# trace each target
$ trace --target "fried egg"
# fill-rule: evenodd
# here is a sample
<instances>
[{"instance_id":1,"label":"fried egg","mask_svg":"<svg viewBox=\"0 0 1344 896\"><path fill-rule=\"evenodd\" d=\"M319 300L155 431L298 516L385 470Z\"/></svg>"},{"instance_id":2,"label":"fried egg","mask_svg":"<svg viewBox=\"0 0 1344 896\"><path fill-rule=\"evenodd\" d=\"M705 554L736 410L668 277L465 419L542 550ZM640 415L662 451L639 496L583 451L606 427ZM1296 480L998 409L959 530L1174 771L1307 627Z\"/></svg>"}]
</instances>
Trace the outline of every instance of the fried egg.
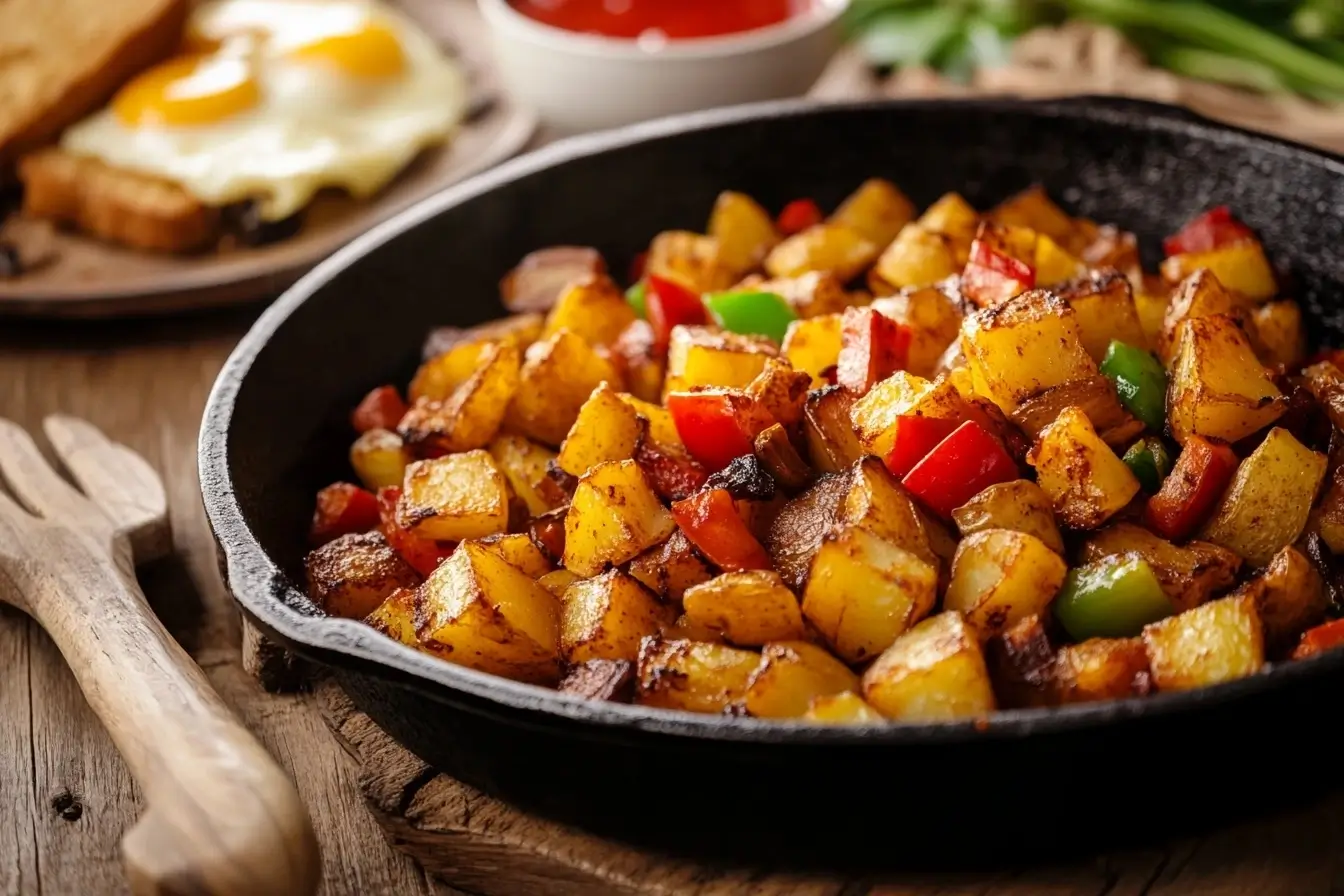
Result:
<instances>
[{"instance_id":1,"label":"fried egg","mask_svg":"<svg viewBox=\"0 0 1344 896\"><path fill-rule=\"evenodd\" d=\"M365 0L211 0L197 7L189 20L181 54L143 72L122 87L106 108L66 130L61 147L112 166L172 180L204 204L218 206L254 198L264 220L279 220L298 212L321 187L340 187L356 197L369 197L387 184L426 147L448 140L468 104L465 76L415 23L387 6Z\"/></svg>"}]
</instances>

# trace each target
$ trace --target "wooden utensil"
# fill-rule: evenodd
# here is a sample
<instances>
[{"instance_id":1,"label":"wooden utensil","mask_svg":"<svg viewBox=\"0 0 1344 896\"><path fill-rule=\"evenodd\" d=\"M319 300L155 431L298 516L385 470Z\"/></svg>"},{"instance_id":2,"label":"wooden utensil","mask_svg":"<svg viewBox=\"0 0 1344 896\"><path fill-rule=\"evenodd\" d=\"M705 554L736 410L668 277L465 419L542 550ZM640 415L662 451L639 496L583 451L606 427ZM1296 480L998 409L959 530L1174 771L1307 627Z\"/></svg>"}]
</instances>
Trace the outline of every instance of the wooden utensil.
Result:
<instances>
[{"instance_id":1,"label":"wooden utensil","mask_svg":"<svg viewBox=\"0 0 1344 896\"><path fill-rule=\"evenodd\" d=\"M136 581L133 563L163 556L172 548L165 496L159 477L139 455L111 441L88 422L55 416L44 421L48 437L83 494L51 469L26 431L0 418L0 476L13 498L0 491L0 599L32 614L61 649L91 707L103 722L147 797L148 811L123 839L123 857L132 891L137 894L233 896L306 896L316 890L319 877L318 849L310 820L290 780L213 691L203 673L157 621Z\"/></svg>"}]
</instances>

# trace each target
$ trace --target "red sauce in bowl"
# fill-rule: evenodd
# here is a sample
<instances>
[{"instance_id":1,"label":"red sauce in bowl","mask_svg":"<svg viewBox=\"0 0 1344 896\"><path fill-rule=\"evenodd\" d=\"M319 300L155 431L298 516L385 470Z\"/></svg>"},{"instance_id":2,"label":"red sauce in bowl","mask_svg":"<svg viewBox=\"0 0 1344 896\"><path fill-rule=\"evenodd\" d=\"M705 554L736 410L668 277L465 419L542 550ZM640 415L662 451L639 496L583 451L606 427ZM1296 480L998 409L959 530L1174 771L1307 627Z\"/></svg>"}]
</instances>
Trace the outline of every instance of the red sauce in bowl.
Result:
<instances>
[{"instance_id":1,"label":"red sauce in bowl","mask_svg":"<svg viewBox=\"0 0 1344 896\"><path fill-rule=\"evenodd\" d=\"M740 33L781 23L806 11L812 4L812 0L509 0L511 6L529 18L563 30L620 38L636 39L650 31L671 40L712 37Z\"/></svg>"}]
</instances>

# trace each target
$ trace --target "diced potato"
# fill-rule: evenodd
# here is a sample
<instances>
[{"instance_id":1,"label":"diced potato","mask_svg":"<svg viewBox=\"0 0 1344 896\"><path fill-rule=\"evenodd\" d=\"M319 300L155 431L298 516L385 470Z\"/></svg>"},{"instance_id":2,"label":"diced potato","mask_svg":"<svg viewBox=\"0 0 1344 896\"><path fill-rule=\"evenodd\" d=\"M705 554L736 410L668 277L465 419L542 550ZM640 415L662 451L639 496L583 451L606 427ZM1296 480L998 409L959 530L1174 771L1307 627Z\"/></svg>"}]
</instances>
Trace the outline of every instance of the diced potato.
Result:
<instances>
[{"instance_id":1,"label":"diced potato","mask_svg":"<svg viewBox=\"0 0 1344 896\"><path fill-rule=\"evenodd\" d=\"M500 428L510 401L519 389L521 357L518 347L507 344L497 344L487 348L480 357L478 370L443 401L419 399L398 424L399 435L411 450L422 453L438 453L459 452L482 448L490 442Z\"/></svg>"},{"instance_id":2,"label":"diced potato","mask_svg":"<svg viewBox=\"0 0 1344 896\"><path fill-rule=\"evenodd\" d=\"M1044 233L1038 233L1035 244L1032 265L1036 272L1036 284L1045 287L1055 286L1085 276L1088 272L1087 266Z\"/></svg>"},{"instance_id":3,"label":"diced potato","mask_svg":"<svg viewBox=\"0 0 1344 896\"><path fill-rule=\"evenodd\" d=\"M1165 316L1169 303L1165 294L1136 290L1133 295L1134 305L1147 345L1151 347L1159 345L1164 324Z\"/></svg>"},{"instance_id":4,"label":"diced potato","mask_svg":"<svg viewBox=\"0 0 1344 896\"><path fill-rule=\"evenodd\" d=\"M496 553L512 565L526 573L529 577L538 579L553 571L553 564L533 542L526 533L515 533L488 536L477 541L480 545Z\"/></svg>"},{"instance_id":5,"label":"diced potato","mask_svg":"<svg viewBox=\"0 0 1344 896\"><path fill-rule=\"evenodd\" d=\"M943 564L931 545L931 526L916 503L878 458L870 456L858 460L849 473L849 487L836 512L836 521L858 526L921 558L937 570Z\"/></svg>"},{"instance_id":6,"label":"diced potato","mask_svg":"<svg viewBox=\"0 0 1344 896\"><path fill-rule=\"evenodd\" d=\"M1117 699L1147 695L1151 688L1148 655L1143 641L1139 638L1109 639L1098 638L1063 647L1057 655L1054 673L1054 686L1058 703L1073 703Z\"/></svg>"},{"instance_id":7,"label":"diced potato","mask_svg":"<svg viewBox=\"0 0 1344 896\"><path fill-rule=\"evenodd\" d=\"M582 580L570 570L560 568L547 573L538 578L537 582L558 598L561 598L566 590L577 581Z\"/></svg>"},{"instance_id":8,"label":"diced potato","mask_svg":"<svg viewBox=\"0 0 1344 896\"><path fill-rule=\"evenodd\" d=\"M972 373L985 386L987 395L1006 413L1010 413L1023 401L1054 386L1091 377L1098 373L1097 365L1084 348L1076 314L1058 297L1042 290L1029 290L999 305L978 311L966 317L962 325L961 342Z\"/></svg>"},{"instance_id":9,"label":"diced potato","mask_svg":"<svg viewBox=\"0 0 1344 896\"><path fill-rule=\"evenodd\" d=\"M704 713L722 713L741 701L761 658L757 653L718 644L649 638L641 646L638 663L637 702L645 705Z\"/></svg>"},{"instance_id":10,"label":"diced potato","mask_svg":"<svg viewBox=\"0 0 1344 896\"><path fill-rule=\"evenodd\" d=\"M961 267L951 238L941 233L930 230L916 222L905 226L881 254L874 268L874 273L883 281L896 289L929 287L959 272Z\"/></svg>"},{"instance_id":11,"label":"diced potato","mask_svg":"<svg viewBox=\"0 0 1344 896\"><path fill-rule=\"evenodd\" d=\"M376 532L343 535L310 552L305 559L308 597L329 615L345 618L360 619L370 614L391 594L401 588L413 588L419 584L420 576L386 541L382 535Z\"/></svg>"},{"instance_id":12,"label":"diced potato","mask_svg":"<svg viewBox=\"0 0 1344 896\"><path fill-rule=\"evenodd\" d=\"M1064 244L1071 242L1075 228L1075 221L1054 202L1040 185L1034 185L1008 198L988 212L987 217L999 224L1027 228L1049 236L1054 241Z\"/></svg>"},{"instance_id":13,"label":"diced potato","mask_svg":"<svg viewBox=\"0 0 1344 896\"><path fill-rule=\"evenodd\" d=\"M419 599L419 590L413 587L404 587L395 590L364 618L364 623L380 633L407 646L432 653L420 643L416 631L416 606Z\"/></svg>"},{"instance_id":14,"label":"diced potato","mask_svg":"<svg viewBox=\"0 0 1344 896\"><path fill-rule=\"evenodd\" d=\"M517 320L517 325L489 335L469 337L457 342L444 352L434 356L422 364L408 387L408 400L413 403L421 399L440 401L447 399L480 369L484 355L502 345L512 346L522 352L540 336L544 319L538 314L514 315L495 325ZM481 330L492 325L483 325L470 331Z\"/></svg>"},{"instance_id":15,"label":"diced potato","mask_svg":"<svg viewBox=\"0 0 1344 896\"><path fill-rule=\"evenodd\" d=\"M753 674L745 695L745 707L750 715L760 718L794 718L806 716L814 698L852 692L859 687L859 677L842 663L820 647L803 641L787 641L767 644L762 650L760 667Z\"/></svg>"},{"instance_id":16,"label":"diced potato","mask_svg":"<svg viewBox=\"0 0 1344 896\"><path fill-rule=\"evenodd\" d=\"M848 282L869 267L877 257L882 248L849 227L827 222L809 228L784 240L767 255L764 266L770 277L794 277L815 271L831 273L843 282Z\"/></svg>"},{"instance_id":17,"label":"diced potato","mask_svg":"<svg viewBox=\"0 0 1344 896\"><path fill-rule=\"evenodd\" d=\"M621 393L616 396L632 407L638 415L645 418L649 425L648 434L655 441L670 448L684 447L670 412L665 406L647 401L625 393Z\"/></svg>"},{"instance_id":18,"label":"diced potato","mask_svg":"<svg viewBox=\"0 0 1344 896\"><path fill-rule=\"evenodd\" d=\"M559 446L576 420L581 407L601 382L606 381L619 391L623 386L622 379L611 361L599 354L578 335L562 330L528 348L522 369L519 387L509 408L508 420L522 434L546 445Z\"/></svg>"},{"instance_id":19,"label":"diced potato","mask_svg":"<svg viewBox=\"0 0 1344 896\"><path fill-rule=\"evenodd\" d=\"M719 242L713 237L686 231L667 231L657 235L651 243L645 265L646 274L656 275L682 284L696 294L725 289L734 282L739 272L724 260Z\"/></svg>"},{"instance_id":20,"label":"diced potato","mask_svg":"<svg viewBox=\"0 0 1344 896\"><path fill-rule=\"evenodd\" d=\"M660 637L665 640L683 640L714 644L727 644L721 631L695 622L683 613L675 620L671 626L667 627L660 633Z\"/></svg>"},{"instance_id":21,"label":"diced potato","mask_svg":"<svg viewBox=\"0 0 1344 896\"><path fill-rule=\"evenodd\" d=\"M1063 583L1068 571L1067 565L1057 552L1035 536L1007 529L986 529L972 534L961 541L953 562L951 579L943 599L943 608L961 612L982 641L1000 633L1008 626L1028 616L1043 613Z\"/></svg>"},{"instance_id":22,"label":"diced potato","mask_svg":"<svg viewBox=\"0 0 1344 896\"><path fill-rule=\"evenodd\" d=\"M1111 340L1117 340L1141 348L1148 348L1148 343L1133 298L1132 288L1127 278L1118 272L1111 270L1092 274L1059 287L1055 290L1074 311L1079 328L1083 347L1098 364L1103 360Z\"/></svg>"},{"instance_id":23,"label":"diced potato","mask_svg":"<svg viewBox=\"0 0 1344 896\"><path fill-rule=\"evenodd\" d=\"M957 421L965 419L969 412L967 404L950 380L944 379L934 383L904 371L899 371L876 385L853 405L850 415L854 429L867 452L882 458L890 453L897 433L899 417L910 415Z\"/></svg>"},{"instance_id":24,"label":"diced potato","mask_svg":"<svg viewBox=\"0 0 1344 896\"><path fill-rule=\"evenodd\" d=\"M482 449L412 463L406 470L402 492L396 508L396 521L399 526L422 538L440 541L457 541L506 532L509 519L509 495L507 482L490 454Z\"/></svg>"},{"instance_id":25,"label":"diced potato","mask_svg":"<svg viewBox=\"0 0 1344 896\"><path fill-rule=\"evenodd\" d=\"M1064 555L1064 544L1053 514L1053 510L1049 497L1033 482L1021 479L990 486L953 512L953 518L963 539L977 532L993 529L1004 529L1024 533L1038 539L1059 555Z\"/></svg>"},{"instance_id":26,"label":"diced potato","mask_svg":"<svg viewBox=\"0 0 1344 896\"><path fill-rule=\"evenodd\" d=\"M645 550L667 539L677 527L673 518L649 485L643 473L633 460L598 464L580 479L566 517L563 565L582 576L595 576L609 565L620 565L632 559Z\"/></svg>"},{"instance_id":27,"label":"diced potato","mask_svg":"<svg viewBox=\"0 0 1344 896\"><path fill-rule=\"evenodd\" d=\"M592 346L604 346L613 344L628 325L637 319L635 312L614 282L607 275L596 275L571 283L561 291L555 305L546 318L542 338L547 338L565 329L579 336Z\"/></svg>"},{"instance_id":28,"label":"diced potato","mask_svg":"<svg viewBox=\"0 0 1344 896\"><path fill-rule=\"evenodd\" d=\"M940 358L949 345L957 341L963 317L960 308L939 288L931 287L904 290L896 295L876 300L871 304L874 309L908 327L912 333L907 353L907 369L920 376L933 377Z\"/></svg>"},{"instance_id":29,"label":"diced potato","mask_svg":"<svg viewBox=\"0 0 1344 896\"><path fill-rule=\"evenodd\" d=\"M823 472L841 472L867 453L853 430L850 415L854 402L854 394L838 386L812 392L804 405L804 433L812 466Z\"/></svg>"},{"instance_id":30,"label":"diced potato","mask_svg":"<svg viewBox=\"0 0 1344 896\"><path fill-rule=\"evenodd\" d=\"M561 650L567 661L574 665L593 659L622 659L633 661L637 658L642 640L658 633L674 619L675 611L657 600L653 594L634 578L618 570L610 570L597 577L576 582L565 591L562 601L561 626Z\"/></svg>"},{"instance_id":31,"label":"diced potato","mask_svg":"<svg viewBox=\"0 0 1344 896\"><path fill-rule=\"evenodd\" d=\"M1219 599L1146 626L1142 636L1149 660L1153 684L1158 691L1179 691L1195 689L1252 675L1259 671L1264 663L1262 627L1253 598L1245 595Z\"/></svg>"},{"instance_id":32,"label":"diced potato","mask_svg":"<svg viewBox=\"0 0 1344 896\"><path fill-rule=\"evenodd\" d=\"M851 473L847 470L841 474L824 474L806 491L786 503L774 520L764 542L774 566L788 586L796 591L801 590L806 580L812 561L824 538L836 520L840 507L852 485Z\"/></svg>"},{"instance_id":33,"label":"diced potato","mask_svg":"<svg viewBox=\"0 0 1344 896\"><path fill-rule=\"evenodd\" d=\"M536 516L554 509L554 505L539 487L547 477L547 464L556 458L556 453L520 435L501 433L492 440L487 449L508 481L513 493L525 505L528 516Z\"/></svg>"},{"instance_id":34,"label":"diced potato","mask_svg":"<svg viewBox=\"0 0 1344 896\"><path fill-rule=\"evenodd\" d=\"M503 277L498 287L502 304L511 311L536 312L551 308L563 289L571 282L588 276L605 274L607 270L604 259L594 248L562 245L548 247L531 252Z\"/></svg>"},{"instance_id":35,"label":"diced potato","mask_svg":"<svg viewBox=\"0 0 1344 896\"><path fill-rule=\"evenodd\" d=\"M1178 283L1194 272L1204 268L1209 269L1224 286L1256 301L1262 301L1275 297L1278 289L1273 270L1258 241L1247 241L1233 244L1206 252L1177 254L1166 259L1161 264L1162 276L1170 283Z\"/></svg>"},{"instance_id":36,"label":"diced potato","mask_svg":"<svg viewBox=\"0 0 1344 896\"><path fill-rule=\"evenodd\" d=\"M836 365L842 345L842 315L837 313L824 315L792 322L787 329L781 352L795 369L807 372L813 376L813 388L822 388L827 382L820 377L823 371Z\"/></svg>"},{"instance_id":37,"label":"diced potato","mask_svg":"<svg viewBox=\"0 0 1344 896\"><path fill-rule=\"evenodd\" d=\"M994 710L996 705L982 650L976 635L959 613L947 611L925 620L895 640L862 676L862 695L868 703L888 718L909 721L936 721L984 715Z\"/></svg>"},{"instance_id":38,"label":"diced potato","mask_svg":"<svg viewBox=\"0 0 1344 896\"><path fill-rule=\"evenodd\" d=\"M1006 627L1002 633L987 640L983 646L986 665L989 671L998 705L1007 708L1048 706L1056 702L1055 681L1056 650L1039 615L1034 614L1025 617Z\"/></svg>"},{"instance_id":39,"label":"diced potato","mask_svg":"<svg viewBox=\"0 0 1344 896\"><path fill-rule=\"evenodd\" d=\"M660 401L666 369L666 358L657 342L654 330L648 321L640 319L627 326L612 348L612 352L623 366L629 391L633 396L646 401Z\"/></svg>"},{"instance_id":40,"label":"diced potato","mask_svg":"<svg viewBox=\"0 0 1344 896\"><path fill-rule=\"evenodd\" d=\"M756 275L739 284L739 288L771 292L783 298L800 318L807 319L826 315L842 313L845 308L855 303L846 291L842 282L830 273L813 271L797 277L768 279Z\"/></svg>"},{"instance_id":41,"label":"diced potato","mask_svg":"<svg viewBox=\"0 0 1344 896\"><path fill-rule=\"evenodd\" d=\"M959 249L957 264L958 269L965 263L970 244L973 240L980 224L981 216L963 197L953 191L945 194L928 207L916 222L927 230L948 236Z\"/></svg>"},{"instance_id":42,"label":"diced potato","mask_svg":"<svg viewBox=\"0 0 1344 896\"><path fill-rule=\"evenodd\" d=\"M804 633L804 624L797 598L774 571L753 570L725 573L707 582L693 586L685 591L683 601L686 616L692 622L720 632L728 642L740 646L758 646L771 641L786 641L801 638Z\"/></svg>"},{"instance_id":43,"label":"diced potato","mask_svg":"<svg viewBox=\"0 0 1344 896\"><path fill-rule=\"evenodd\" d=\"M435 380L443 386L441 394L424 396L411 395L411 399L419 397L443 398L474 372L476 365L475 359L487 342L508 342L517 346L522 350L539 338L544 322L543 314L535 312L514 314L466 328L443 326L432 329L422 345L422 360L427 361L436 359L460 346L469 345L473 347L474 354L466 354L438 371L449 376L447 380Z\"/></svg>"},{"instance_id":44,"label":"diced potato","mask_svg":"<svg viewBox=\"0 0 1344 896\"><path fill-rule=\"evenodd\" d=\"M1275 427L1240 465L1220 504L1201 532L1200 537L1234 551L1255 566L1266 566L1281 549L1293 543L1304 529L1314 500L1324 478L1328 461L1326 456L1305 447L1286 429Z\"/></svg>"},{"instance_id":45,"label":"diced potato","mask_svg":"<svg viewBox=\"0 0 1344 896\"><path fill-rule=\"evenodd\" d=\"M1141 486L1132 471L1099 437L1085 413L1077 408L1066 408L1041 433L1026 459L1036 469L1038 485L1050 498L1056 513L1065 524L1076 529L1095 529L1128 504L1139 493Z\"/></svg>"},{"instance_id":46,"label":"diced potato","mask_svg":"<svg viewBox=\"0 0 1344 896\"><path fill-rule=\"evenodd\" d=\"M773 345L765 339L741 335L706 327L680 325L673 328L669 341L668 358L668 373L663 392L664 397L674 391L688 391L698 385L722 388L745 388L765 367L768 360L777 354Z\"/></svg>"},{"instance_id":47,"label":"diced potato","mask_svg":"<svg viewBox=\"0 0 1344 896\"><path fill-rule=\"evenodd\" d=\"M375 492L384 487L399 486L403 479L406 466L412 461L402 439L396 433L383 429L373 429L365 432L354 442L350 450L350 462L358 477L365 487Z\"/></svg>"},{"instance_id":48,"label":"diced potato","mask_svg":"<svg viewBox=\"0 0 1344 896\"><path fill-rule=\"evenodd\" d=\"M812 376L804 371L795 370L788 361L771 357L762 371L747 387L747 395L768 412L775 422L786 427L791 427L801 420L804 406L811 384Z\"/></svg>"},{"instance_id":49,"label":"diced potato","mask_svg":"<svg viewBox=\"0 0 1344 896\"><path fill-rule=\"evenodd\" d=\"M838 526L824 537L814 557L803 593L803 613L840 657L853 664L884 651L899 635L931 612L936 600L937 570L925 560L858 526Z\"/></svg>"},{"instance_id":50,"label":"diced potato","mask_svg":"<svg viewBox=\"0 0 1344 896\"><path fill-rule=\"evenodd\" d=\"M1159 357L1169 365L1179 344L1181 327L1188 320L1220 314L1229 314L1235 316L1238 311L1248 306L1246 298L1227 290L1209 269L1199 269L1184 279L1174 290L1163 317L1161 337L1157 344Z\"/></svg>"},{"instance_id":51,"label":"diced potato","mask_svg":"<svg viewBox=\"0 0 1344 896\"><path fill-rule=\"evenodd\" d=\"M1143 527L1128 522L1116 522L1096 532L1083 545L1079 554L1079 564L1088 564L1108 556L1136 554L1146 561L1160 582L1164 591L1178 611L1190 609L1207 601L1215 594L1230 587L1235 581L1242 564L1241 558L1233 552L1214 544L1191 540L1180 546L1173 545Z\"/></svg>"},{"instance_id":52,"label":"diced potato","mask_svg":"<svg viewBox=\"0 0 1344 896\"><path fill-rule=\"evenodd\" d=\"M1289 300L1268 302L1252 311L1252 318L1258 341L1265 351L1261 360L1267 364L1280 364L1290 368L1301 363L1306 356L1307 341L1300 308L1296 302Z\"/></svg>"},{"instance_id":53,"label":"diced potato","mask_svg":"<svg viewBox=\"0 0 1344 896\"><path fill-rule=\"evenodd\" d=\"M420 639L450 661L502 676L535 683L554 684L559 678L559 603L551 593L487 547L471 541L462 543L422 585L417 630Z\"/></svg>"},{"instance_id":54,"label":"diced potato","mask_svg":"<svg viewBox=\"0 0 1344 896\"><path fill-rule=\"evenodd\" d=\"M1324 582L1312 561L1290 545L1279 551L1263 571L1235 591L1234 596L1248 596L1253 600L1261 622L1266 648L1274 654L1282 654L1291 648L1303 632L1322 621L1330 605Z\"/></svg>"},{"instance_id":55,"label":"diced potato","mask_svg":"<svg viewBox=\"0 0 1344 896\"><path fill-rule=\"evenodd\" d=\"M725 191L720 193L713 208L707 229L708 234L718 242L720 263L739 276L758 267L772 248L779 243L781 237L770 214L750 197L739 192Z\"/></svg>"},{"instance_id":56,"label":"diced potato","mask_svg":"<svg viewBox=\"0 0 1344 896\"><path fill-rule=\"evenodd\" d=\"M627 571L666 602L679 605L687 589L708 581L714 576L708 563L679 528L663 543L649 549L631 561Z\"/></svg>"},{"instance_id":57,"label":"diced potato","mask_svg":"<svg viewBox=\"0 0 1344 896\"><path fill-rule=\"evenodd\" d=\"M1117 450L1127 448L1145 429L1144 424L1121 405L1113 383L1104 375L1098 374L1091 377L1074 381L1050 388L1022 402L1010 415L1010 419L1032 439L1037 439L1046 428L1054 422L1065 408L1076 407L1083 411L1106 444Z\"/></svg>"},{"instance_id":58,"label":"diced potato","mask_svg":"<svg viewBox=\"0 0 1344 896\"><path fill-rule=\"evenodd\" d=\"M599 660L585 662L569 668L557 688L560 692L594 700L627 703L633 699L635 679L634 663L624 660Z\"/></svg>"},{"instance_id":59,"label":"diced potato","mask_svg":"<svg viewBox=\"0 0 1344 896\"><path fill-rule=\"evenodd\" d=\"M879 178L870 178L843 201L829 219L831 223L848 227L878 247L884 246L891 242L899 231L913 219L916 211L912 202L892 182Z\"/></svg>"},{"instance_id":60,"label":"diced potato","mask_svg":"<svg viewBox=\"0 0 1344 896\"><path fill-rule=\"evenodd\" d=\"M807 711L803 716L804 720L821 724L838 725L854 725L875 724L885 721L884 717L851 690L837 694L813 698Z\"/></svg>"},{"instance_id":61,"label":"diced potato","mask_svg":"<svg viewBox=\"0 0 1344 896\"><path fill-rule=\"evenodd\" d=\"M630 459L645 429L634 407L624 400L604 381L592 393L580 409L576 420L561 446L557 459L558 466L571 475L581 477L593 466L600 463Z\"/></svg>"}]
</instances>

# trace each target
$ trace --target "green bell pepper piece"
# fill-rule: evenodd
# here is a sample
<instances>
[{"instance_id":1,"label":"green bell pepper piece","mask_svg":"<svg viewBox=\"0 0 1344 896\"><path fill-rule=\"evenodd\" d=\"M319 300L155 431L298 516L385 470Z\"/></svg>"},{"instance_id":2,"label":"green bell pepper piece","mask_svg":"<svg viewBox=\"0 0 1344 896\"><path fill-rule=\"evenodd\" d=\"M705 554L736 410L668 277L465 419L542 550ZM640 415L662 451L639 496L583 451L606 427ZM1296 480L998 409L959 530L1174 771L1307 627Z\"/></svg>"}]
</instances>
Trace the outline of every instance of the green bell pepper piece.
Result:
<instances>
[{"instance_id":1,"label":"green bell pepper piece","mask_svg":"<svg viewBox=\"0 0 1344 896\"><path fill-rule=\"evenodd\" d=\"M739 334L764 336L782 344L789 324L798 319L798 315L784 299L775 293L756 291L729 291L708 294L703 297L705 307L714 322L723 329Z\"/></svg>"},{"instance_id":2,"label":"green bell pepper piece","mask_svg":"<svg viewBox=\"0 0 1344 896\"><path fill-rule=\"evenodd\" d=\"M1099 370L1112 381L1122 404L1152 431L1161 432L1165 423L1166 373L1155 357L1148 352L1117 340L1111 340Z\"/></svg>"},{"instance_id":3,"label":"green bell pepper piece","mask_svg":"<svg viewBox=\"0 0 1344 896\"><path fill-rule=\"evenodd\" d=\"M644 280L640 280L627 289L625 296L626 301L632 306L639 318L647 320L646 297L647 286Z\"/></svg>"},{"instance_id":4,"label":"green bell pepper piece","mask_svg":"<svg viewBox=\"0 0 1344 896\"><path fill-rule=\"evenodd\" d=\"M1172 469L1172 459L1166 447L1160 439L1155 437L1145 437L1134 444L1124 454L1123 459L1139 481L1144 490L1151 494L1158 491L1163 481Z\"/></svg>"},{"instance_id":5,"label":"green bell pepper piece","mask_svg":"<svg viewBox=\"0 0 1344 896\"><path fill-rule=\"evenodd\" d=\"M1055 617L1070 636L1078 641L1096 637L1132 637L1140 634L1144 626L1173 614L1175 609L1149 564L1140 557L1131 554L1107 557L1071 571L1053 605Z\"/></svg>"}]
</instances>

